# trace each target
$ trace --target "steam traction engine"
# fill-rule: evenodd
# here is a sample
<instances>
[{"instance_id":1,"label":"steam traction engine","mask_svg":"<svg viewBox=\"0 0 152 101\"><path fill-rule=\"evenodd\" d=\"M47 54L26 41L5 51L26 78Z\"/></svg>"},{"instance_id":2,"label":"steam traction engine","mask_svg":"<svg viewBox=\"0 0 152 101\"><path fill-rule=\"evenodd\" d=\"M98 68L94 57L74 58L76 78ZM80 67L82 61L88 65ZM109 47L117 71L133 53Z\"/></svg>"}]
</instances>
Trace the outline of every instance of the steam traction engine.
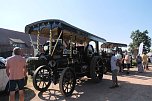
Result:
<instances>
[{"instance_id":1,"label":"steam traction engine","mask_svg":"<svg viewBox=\"0 0 152 101\"><path fill-rule=\"evenodd\" d=\"M41 36L49 38L49 39L43 46L43 52L40 53L38 50L37 61L43 61L42 65L36 68L34 72L33 79L33 84L35 88L36 89L40 91L46 91L52 82L55 84L59 83L60 92L65 96L70 96L73 92L75 88L76 83L76 79L78 79L81 77L86 76L91 78L93 82L100 82L101 79L102 81L103 73L102 59L99 53L99 42L105 42L105 39L96 36L85 31L75 27L65 22L60 20L56 20L52 19L53 20L46 20L40 21L27 25L25 29L25 32L30 35L33 34L37 35L37 40L38 38L37 44L38 42L37 47L39 47L39 43L40 37ZM89 44L90 40L91 41L95 42L95 50L92 45ZM39 48L36 49L39 50Z\"/></svg>"}]
</instances>

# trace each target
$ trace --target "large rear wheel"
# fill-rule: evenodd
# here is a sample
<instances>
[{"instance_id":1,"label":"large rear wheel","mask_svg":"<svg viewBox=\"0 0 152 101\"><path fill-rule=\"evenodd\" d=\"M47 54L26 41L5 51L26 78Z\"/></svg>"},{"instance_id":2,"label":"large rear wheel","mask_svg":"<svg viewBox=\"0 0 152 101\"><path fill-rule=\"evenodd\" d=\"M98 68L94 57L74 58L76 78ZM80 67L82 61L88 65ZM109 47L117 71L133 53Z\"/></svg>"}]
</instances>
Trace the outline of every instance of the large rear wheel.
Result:
<instances>
[{"instance_id":1,"label":"large rear wheel","mask_svg":"<svg viewBox=\"0 0 152 101\"><path fill-rule=\"evenodd\" d=\"M102 61L104 69L103 68L103 72L105 75L108 71L108 67L107 60L103 59Z\"/></svg>"},{"instance_id":2,"label":"large rear wheel","mask_svg":"<svg viewBox=\"0 0 152 101\"><path fill-rule=\"evenodd\" d=\"M66 68L62 71L59 82L60 93L61 91L62 95L67 96L73 95L72 94L75 88L76 82L76 78L74 73L72 69L69 68L71 67L68 67Z\"/></svg>"},{"instance_id":3,"label":"large rear wheel","mask_svg":"<svg viewBox=\"0 0 152 101\"><path fill-rule=\"evenodd\" d=\"M51 83L51 72L50 68L44 65L39 67L38 67L34 73L33 78L33 85L35 89L40 91L43 92L47 90Z\"/></svg>"},{"instance_id":4,"label":"large rear wheel","mask_svg":"<svg viewBox=\"0 0 152 101\"><path fill-rule=\"evenodd\" d=\"M90 68L90 75L94 83L95 82L100 82L102 80L103 76L103 68L104 70L101 59L99 56L94 56L91 61Z\"/></svg>"}]
</instances>

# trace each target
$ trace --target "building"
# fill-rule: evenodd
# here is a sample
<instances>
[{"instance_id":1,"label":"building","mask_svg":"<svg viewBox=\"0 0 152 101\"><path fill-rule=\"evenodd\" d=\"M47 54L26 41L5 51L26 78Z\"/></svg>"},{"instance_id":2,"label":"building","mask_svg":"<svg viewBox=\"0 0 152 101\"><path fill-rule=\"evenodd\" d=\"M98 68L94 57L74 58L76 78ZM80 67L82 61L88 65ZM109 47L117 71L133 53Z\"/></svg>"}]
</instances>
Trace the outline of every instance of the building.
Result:
<instances>
[{"instance_id":1,"label":"building","mask_svg":"<svg viewBox=\"0 0 152 101\"><path fill-rule=\"evenodd\" d=\"M37 36L35 35L31 35L31 38L33 42L31 42L29 34L24 34L26 33L11 30L0 28L0 57L5 57L5 58L12 55L12 49L15 47L19 47L23 49L25 57L26 56L33 56L34 52L33 54L34 50L33 47L38 47L36 46L37 40ZM41 37L40 40L40 44L42 45L49 39L42 37Z\"/></svg>"}]
</instances>

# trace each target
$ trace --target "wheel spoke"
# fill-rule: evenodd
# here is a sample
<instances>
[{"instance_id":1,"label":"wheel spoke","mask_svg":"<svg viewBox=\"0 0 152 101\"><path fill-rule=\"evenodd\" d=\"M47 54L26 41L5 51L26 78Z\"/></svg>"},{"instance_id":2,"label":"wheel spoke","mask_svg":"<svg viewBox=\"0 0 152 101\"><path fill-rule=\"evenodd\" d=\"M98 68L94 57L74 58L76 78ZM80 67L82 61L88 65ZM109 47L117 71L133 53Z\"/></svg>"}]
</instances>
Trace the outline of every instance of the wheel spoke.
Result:
<instances>
[{"instance_id":1,"label":"wheel spoke","mask_svg":"<svg viewBox=\"0 0 152 101\"><path fill-rule=\"evenodd\" d=\"M39 84L38 86L40 86L41 82L41 80Z\"/></svg>"},{"instance_id":2,"label":"wheel spoke","mask_svg":"<svg viewBox=\"0 0 152 101\"><path fill-rule=\"evenodd\" d=\"M43 89L44 87L44 81L42 87Z\"/></svg>"},{"instance_id":3,"label":"wheel spoke","mask_svg":"<svg viewBox=\"0 0 152 101\"><path fill-rule=\"evenodd\" d=\"M65 90L66 92L70 92L70 90L71 90L73 86L72 87L73 83L74 82L70 82L72 81L70 80L66 82L65 85Z\"/></svg>"},{"instance_id":4,"label":"wheel spoke","mask_svg":"<svg viewBox=\"0 0 152 101\"><path fill-rule=\"evenodd\" d=\"M66 85L68 84L64 85L64 90L65 92L68 88L68 85Z\"/></svg>"},{"instance_id":5,"label":"wheel spoke","mask_svg":"<svg viewBox=\"0 0 152 101\"><path fill-rule=\"evenodd\" d=\"M72 86L73 83L69 83L69 87L71 90Z\"/></svg>"},{"instance_id":6,"label":"wheel spoke","mask_svg":"<svg viewBox=\"0 0 152 101\"><path fill-rule=\"evenodd\" d=\"M66 88L66 89L68 93L68 88L69 90L68 86L68 84Z\"/></svg>"},{"instance_id":7,"label":"wheel spoke","mask_svg":"<svg viewBox=\"0 0 152 101\"><path fill-rule=\"evenodd\" d=\"M40 75L43 75L43 73L41 69L40 71Z\"/></svg>"},{"instance_id":8,"label":"wheel spoke","mask_svg":"<svg viewBox=\"0 0 152 101\"><path fill-rule=\"evenodd\" d=\"M45 86L47 86L46 82L44 82Z\"/></svg>"},{"instance_id":9,"label":"wheel spoke","mask_svg":"<svg viewBox=\"0 0 152 101\"><path fill-rule=\"evenodd\" d=\"M100 72L100 67L101 67L99 62L101 61L99 59L96 64L96 68L95 72L97 77L99 76Z\"/></svg>"},{"instance_id":10,"label":"wheel spoke","mask_svg":"<svg viewBox=\"0 0 152 101\"><path fill-rule=\"evenodd\" d=\"M44 69L42 69L42 78L44 78L45 74L44 73Z\"/></svg>"}]
</instances>

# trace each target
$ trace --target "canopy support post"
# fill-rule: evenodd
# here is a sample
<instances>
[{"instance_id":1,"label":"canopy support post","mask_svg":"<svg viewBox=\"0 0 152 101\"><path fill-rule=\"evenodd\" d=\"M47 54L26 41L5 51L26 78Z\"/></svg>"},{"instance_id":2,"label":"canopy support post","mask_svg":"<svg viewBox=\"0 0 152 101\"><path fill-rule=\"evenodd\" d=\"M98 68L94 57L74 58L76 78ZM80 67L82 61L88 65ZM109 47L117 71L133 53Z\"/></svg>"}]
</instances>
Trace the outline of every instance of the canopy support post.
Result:
<instances>
[{"instance_id":1,"label":"canopy support post","mask_svg":"<svg viewBox=\"0 0 152 101\"><path fill-rule=\"evenodd\" d=\"M50 32L49 43L50 41L49 48L49 55L51 55L52 49L52 30L50 28Z\"/></svg>"},{"instance_id":2,"label":"canopy support post","mask_svg":"<svg viewBox=\"0 0 152 101\"><path fill-rule=\"evenodd\" d=\"M37 51L36 49L37 53L36 51L35 55L39 54L40 48L39 50L40 42L40 31L38 31L37 38Z\"/></svg>"}]
</instances>

